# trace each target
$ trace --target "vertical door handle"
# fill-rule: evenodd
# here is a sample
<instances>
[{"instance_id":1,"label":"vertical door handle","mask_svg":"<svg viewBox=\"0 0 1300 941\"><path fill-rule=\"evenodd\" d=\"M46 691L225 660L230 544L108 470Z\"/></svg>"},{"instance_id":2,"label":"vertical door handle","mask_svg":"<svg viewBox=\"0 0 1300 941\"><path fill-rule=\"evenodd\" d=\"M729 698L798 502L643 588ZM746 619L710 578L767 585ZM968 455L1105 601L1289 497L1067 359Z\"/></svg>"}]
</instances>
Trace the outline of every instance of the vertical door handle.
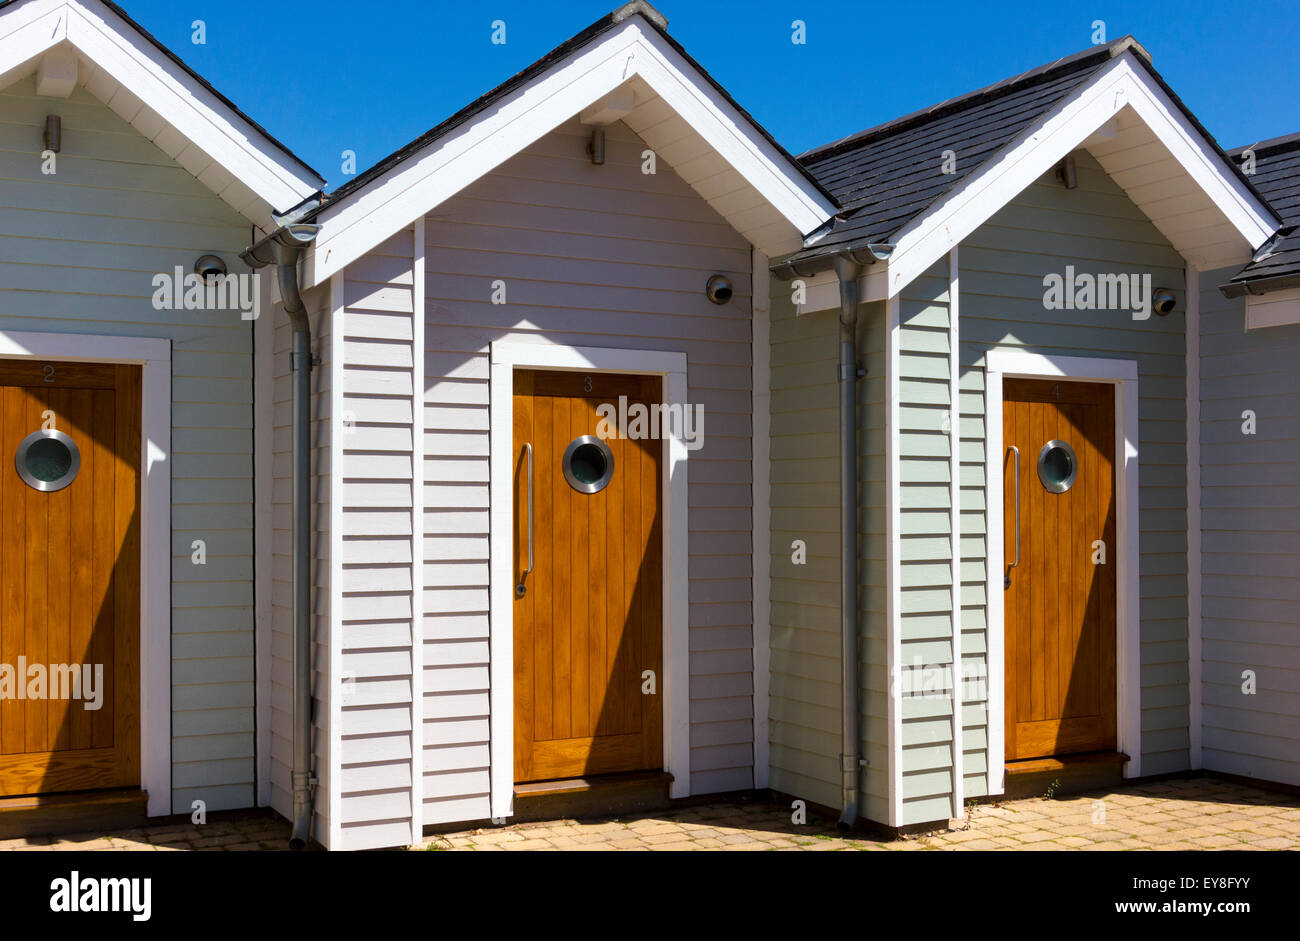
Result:
<instances>
[{"instance_id":1,"label":"vertical door handle","mask_svg":"<svg viewBox=\"0 0 1300 941\"><path fill-rule=\"evenodd\" d=\"M1015 445L1006 448L1014 456L1014 524L1015 546L1015 558L1008 568L1008 572L1004 579L1004 590L1009 588L1011 584L1010 569L1019 566L1021 555L1020 522L1020 488L1019 484L1020 468L1020 451Z\"/></svg>"},{"instance_id":2,"label":"vertical door handle","mask_svg":"<svg viewBox=\"0 0 1300 941\"><path fill-rule=\"evenodd\" d=\"M515 590L516 598L523 598L526 593L526 578L534 569L534 528L533 459L533 449L531 443L525 443L524 448L527 460L527 505L528 527L528 563Z\"/></svg>"}]
</instances>

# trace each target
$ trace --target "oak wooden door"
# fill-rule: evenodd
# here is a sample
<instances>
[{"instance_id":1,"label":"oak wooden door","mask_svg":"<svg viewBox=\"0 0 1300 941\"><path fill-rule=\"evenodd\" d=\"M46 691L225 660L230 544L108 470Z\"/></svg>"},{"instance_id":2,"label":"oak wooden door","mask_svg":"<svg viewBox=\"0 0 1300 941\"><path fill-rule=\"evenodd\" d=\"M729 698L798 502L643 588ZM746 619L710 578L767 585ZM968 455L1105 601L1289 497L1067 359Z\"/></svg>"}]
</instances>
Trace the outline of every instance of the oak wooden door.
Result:
<instances>
[{"instance_id":1,"label":"oak wooden door","mask_svg":"<svg viewBox=\"0 0 1300 941\"><path fill-rule=\"evenodd\" d=\"M1005 744L1008 761L1116 748L1115 410L1114 387L1106 384L1007 379L1003 384L1005 574L1010 583L1004 590L1005 642ZM1015 477L1016 449L1019 453L1019 500ZM1019 565L1015 563L1017 527L1019 531Z\"/></svg>"},{"instance_id":2,"label":"oak wooden door","mask_svg":"<svg viewBox=\"0 0 1300 941\"><path fill-rule=\"evenodd\" d=\"M651 406L660 400L661 380L656 377L516 370L514 388L515 580L514 622L515 780L523 782L662 768L662 598L661 439L599 438L598 406ZM532 571L529 567L529 447L531 451Z\"/></svg>"},{"instance_id":3,"label":"oak wooden door","mask_svg":"<svg viewBox=\"0 0 1300 941\"><path fill-rule=\"evenodd\" d=\"M139 493L141 374L138 366L0 361L0 795L16 795L139 785Z\"/></svg>"}]
</instances>

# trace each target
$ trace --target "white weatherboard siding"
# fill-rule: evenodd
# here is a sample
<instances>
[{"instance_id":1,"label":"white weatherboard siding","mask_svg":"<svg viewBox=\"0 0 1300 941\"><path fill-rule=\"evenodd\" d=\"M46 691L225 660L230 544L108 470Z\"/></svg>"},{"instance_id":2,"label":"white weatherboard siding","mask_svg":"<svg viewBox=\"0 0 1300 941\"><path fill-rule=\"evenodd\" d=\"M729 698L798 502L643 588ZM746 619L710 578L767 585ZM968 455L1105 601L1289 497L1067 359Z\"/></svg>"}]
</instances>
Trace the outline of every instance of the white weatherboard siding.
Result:
<instances>
[{"instance_id":1,"label":"white weatherboard siding","mask_svg":"<svg viewBox=\"0 0 1300 941\"><path fill-rule=\"evenodd\" d=\"M222 254L233 271L246 270L236 255L247 244L248 222L106 106L80 87L67 99L37 98L32 77L0 90L0 330L144 336L170 339L172 351L172 528L171 571L172 635L172 811L190 813L192 801L203 800L210 811L254 804L252 506L252 324L234 311L154 311L152 277L180 266L188 272L198 254ZM63 146L54 175L42 175L40 154L46 114L62 116ZM207 565L191 564L192 542L206 542Z\"/></svg>"},{"instance_id":2,"label":"white weatherboard siding","mask_svg":"<svg viewBox=\"0 0 1300 941\"><path fill-rule=\"evenodd\" d=\"M403 844L418 836L411 823L420 720L414 672L422 667L412 648L419 617L411 569L420 532L414 528L416 433L415 295L414 231L405 229L336 276L335 317L343 317L334 348L341 351L342 383L341 416L331 425L340 438L333 452L341 459L336 515L342 529L333 544L342 554L332 572L342 581L330 593L339 610L332 621L337 653L340 727L331 740L339 751L330 761L340 778L335 787L338 810L337 847L355 849Z\"/></svg>"},{"instance_id":3,"label":"white weatherboard siding","mask_svg":"<svg viewBox=\"0 0 1300 941\"><path fill-rule=\"evenodd\" d=\"M270 730L269 741L270 807L292 820L293 598L292 549L292 374L290 370L291 328L278 300L273 310L262 314L273 318L271 402L259 404L259 409L269 409L272 423L272 456L270 621L258 629L270 634L269 693ZM318 289L303 295L313 332L312 350L323 361L314 368L312 378L312 547L313 569L312 596L314 728L313 737L314 771L318 778L313 836L328 847L330 777L327 746L329 725L328 641L330 618L330 480L331 326L328 290ZM263 276L275 277L270 267Z\"/></svg>"},{"instance_id":4,"label":"white weatherboard siding","mask_svg":"<svg viewBox=\"0 0 1300 941\"><path fill-rule=\"evenodd\" d=\"M1300 786L1300 632L1300 503L1295 485L1300 466L1300 326L1290 325L1244 330L1245 298L1225 299L1217 289L1236 269L1202 272L1201 335L1202 670L1203 766L1208 769ZM1256 434L1243 434L1243 411L1256 413ZM1256 692L1245 694L1243 672L1254 671Z\"/></svg>"},{"instance_id":5,"label":"white weatherboard siding","mask_svg":"<svg viewBox=\"0 0 1300 941\"><path fill-rule=\"evenodd\" d=\"M424 647L414 662L422 671L422 795L424 825L485 818L490 815L489 635L489 350L495 341L686 352L690 403L705 406L704 446L689 453L690 561L690 793L724 792L753 787L753 654L751 650L750 349L750 246L660 159L656 175L641 174L642 140L620 123L607 127L605 165L593 166L584 151L591 131L571 120L437 208L425 221L425 336L422 408L424 510L422 524ZM345 565L386 580L356 595L357 617L381 617L384 638L382 673L372 675L386 700L364 708L386 723L365 729L366 746L402 741L409 685L400 638L410 584L402 575L411 499L394 485L411 479L411 420L402 409L411 380L412 232L405 231L347 267L347 376L367 377L377 427L373 445L357 448L355 476L373 504L346 501L347 511L372 515L386 550L400 553L375 566L372 545L344 543ZM406 815L412 762L387 752L363 767L372 801L343 802L344 822L378 826ZM707 301L704 284L713 273L727 273L737 292L722 308ZM505 284L507 304L491 304L495 280Z\"/></svg>"},{"instance_id":6,"label":"white weatherboard siding","mask_svg":"<svg viewBox=\"0 0 1300 941\"><path fill-rule=\"evenodd\" d=\"M720 792L752 787L751 482L750 246L661 160L655 176L640 173L642 141L621 123L608 127L606 164L593 167L584 151L590 132L571 120L436 209L426 220L424 550L424 823L484 818L489 813L489 652L488 648L489 432L489 345L496 340L686 352L690 403L705 406L704 447L690 453L690 793ZM704 297L705 280L718 271L729 275L737 292L730 303L716 307ZM505 284L507 304L489 302L497 279Z\"/></svg>"},{"instance_id":7,"label":"white weatherboard siding","mask_svg":"<svg viewBox=\"0 0 1300 941\"><path fill-rule=\"evenodd\" d=\"M984 425L988 409L983 356L993 346L1062 356L1136 360L1139 378L1139 523L1141 771L1145 776L1189 768L1187 670L1186 460L1183 260L1088 153L1076 152L1078 189L1068 191L1049 173L1038 179L962 243L961 249L962 627L964 659L978 663L987 647L988 604L1001 604L1001 598L986 598ZM1126 311L1045 310L1043 275L1065 273L1065 265L1090 273L1151 273L1154 287L1173 288L1178 299L1175 313L1138 322ZM986 781L988 729L968 702L965 721L965 784L968 797L1000 791L1000 782Z\"/></svg>"}]
</instances>

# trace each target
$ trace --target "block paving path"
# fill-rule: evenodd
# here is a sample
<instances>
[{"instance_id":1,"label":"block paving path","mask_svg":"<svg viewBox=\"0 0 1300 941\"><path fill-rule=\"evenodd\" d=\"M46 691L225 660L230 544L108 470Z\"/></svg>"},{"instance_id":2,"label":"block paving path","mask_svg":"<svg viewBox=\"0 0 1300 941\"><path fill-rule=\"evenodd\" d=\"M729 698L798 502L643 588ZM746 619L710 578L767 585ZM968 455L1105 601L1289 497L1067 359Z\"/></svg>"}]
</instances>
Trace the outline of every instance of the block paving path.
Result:
<instances>
[{"instance_id":1,"label":"block paving path","mask_svg":"<svg viewBox=\"0 0 1300 941\"><path fill-rule=\"evenodd\" d=\"M614 818L551 821L441 833L409 849L493 851L556 850L914 851L933 850L1087 850L1300 849L1300 798L1213 778L1207 777L1152 783L1055 799L1036 798L972 806L965 820L950 821L951 828L890 841L838 833L831 820L792 824L790 808L763 801L726 801ZM289 824L267 811L217 813L203 826L178 817L156 825L113 832L0 840L0 850L115 850L120 851L285 850Z\"/></svg>"}]
</instances>

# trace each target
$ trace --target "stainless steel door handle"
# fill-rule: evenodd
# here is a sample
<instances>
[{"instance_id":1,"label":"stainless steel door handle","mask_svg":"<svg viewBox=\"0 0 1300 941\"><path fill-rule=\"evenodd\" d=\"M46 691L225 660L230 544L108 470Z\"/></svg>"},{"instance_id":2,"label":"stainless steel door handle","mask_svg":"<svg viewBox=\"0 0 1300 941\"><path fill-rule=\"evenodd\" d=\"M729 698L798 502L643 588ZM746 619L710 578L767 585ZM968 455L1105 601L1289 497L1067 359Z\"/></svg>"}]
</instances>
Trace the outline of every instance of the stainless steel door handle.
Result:
<instances>
[{"instance_id":1,"label":"stainless steel door handle","mask_svg":"<svg viewBox=\"0 0 1300 941\"><path fill-rule=\"evenodd\" d=\"M526 578L534 570L534 517L533 508L534 504L533 487L533 449L531 443L525 443L524 448L527 459L527 503L528 525L528 563L515 590L516 598L523 598L526 593Z\"/></svg>"},{"instance_id":2,"label":"stainless steel door handle","mask_svg":"<svg viewBox=\"0 0 1300 941\"><path fill-rule=\"evenodd\" d=\"M1014 458L1014 513L1015 545L1015 559L1008 567L1008 571L1004 579L1004 590L1009 588L1011 584L1010 569L1019 566L1021 555L1020 522L1020 488L1019 484L1020 470L1020 452L1016 446L1008 446L1007 450L1013 454Z\"/></svg>"}]
</instances>

